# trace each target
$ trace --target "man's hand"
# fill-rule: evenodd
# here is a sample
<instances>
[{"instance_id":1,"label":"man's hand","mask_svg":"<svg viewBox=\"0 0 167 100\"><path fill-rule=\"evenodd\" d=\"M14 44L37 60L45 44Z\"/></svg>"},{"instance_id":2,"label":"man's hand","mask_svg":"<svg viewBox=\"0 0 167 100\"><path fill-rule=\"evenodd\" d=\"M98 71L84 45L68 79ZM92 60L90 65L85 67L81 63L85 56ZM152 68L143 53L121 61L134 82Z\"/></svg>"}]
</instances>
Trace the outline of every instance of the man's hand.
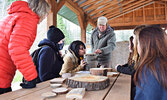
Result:
<instances>
[{"instance_id":1,"label":"man's hand","mask_svg":"<svg viewBox=\"0 0 167 100\"><path fill-rule=\"evenodd\" d=\"M97 54L99 54L103 52L99 49L98 49L94 52Z\"/></svg>"}]
</instances>

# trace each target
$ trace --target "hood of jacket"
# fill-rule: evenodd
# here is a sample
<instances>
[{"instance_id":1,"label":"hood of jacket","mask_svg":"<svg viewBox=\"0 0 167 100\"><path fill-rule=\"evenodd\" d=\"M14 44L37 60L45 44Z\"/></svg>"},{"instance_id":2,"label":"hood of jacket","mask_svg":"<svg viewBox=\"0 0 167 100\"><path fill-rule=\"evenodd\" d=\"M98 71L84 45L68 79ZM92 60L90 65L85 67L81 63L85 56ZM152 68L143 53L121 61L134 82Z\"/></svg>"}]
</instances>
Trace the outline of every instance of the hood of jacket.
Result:
<instances>
[{"instance_id":1,"label":"hood of jacket","mask_svg":"<svg viewBox=\"0 0 167 100\"><path fill-rule=\"evenodd\" d=\"M72 50L68 50L66 55L64 56L67 56L71 58L73 62L73 63L77 64L78 60L78 59ZM76 66L75 65L75 67L76 67Z\"/></svg>"},{"instance_id":2,"label":"hood of jacket","mask_svg":"<svg viewBox=\"0 0 167 100\"><path fill-rule=\"evenodd\" d=\"M55 44L55 43L47 39L45 39L39 42L41 43L38 44L38 48L39 47L46 45L47 45L52 48L56 50L57 52L58 50L58 48Z\"/></svg>"},{"instance_id":3,"label":"hood of jacket","mask_svg":"<svg viewBox=\"0 0 167 100\"><path fill-rule=\"evenodd\" d=\"M8 14L17 13L18 12L22 12L29 13L29 14L37 16L39 19L39 16L34 12L30 9L28 3L24 1L16 1L14 2L9 6L7 10Z\"/></svg>"}]
</instances>

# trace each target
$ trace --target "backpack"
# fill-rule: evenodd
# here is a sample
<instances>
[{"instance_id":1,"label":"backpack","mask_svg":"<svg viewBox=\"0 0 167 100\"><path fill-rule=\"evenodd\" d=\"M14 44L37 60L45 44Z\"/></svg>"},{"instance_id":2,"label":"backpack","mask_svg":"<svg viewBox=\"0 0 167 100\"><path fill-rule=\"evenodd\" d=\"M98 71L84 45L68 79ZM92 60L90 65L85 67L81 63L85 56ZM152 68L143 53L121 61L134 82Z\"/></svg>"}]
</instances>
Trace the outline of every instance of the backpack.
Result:
<instances>
[{"instance_id":1,"label":"backpack","mask_svg":"<svg viewBox=\"0 0 167 100\"><path fill-rule=\"evenodd\" d=\"M41 49L47 45L45 45L35 50L31 53L31 56L35 66L36 66L36 70L38 74L39 72L38 68L39 70L39 68L37 60L38 55ZM36 83L37 83L41 82L39 78L39 76L38 75L36 79ZM22 82L27 82L23 76Z\"/></svg>"}]
</instances>

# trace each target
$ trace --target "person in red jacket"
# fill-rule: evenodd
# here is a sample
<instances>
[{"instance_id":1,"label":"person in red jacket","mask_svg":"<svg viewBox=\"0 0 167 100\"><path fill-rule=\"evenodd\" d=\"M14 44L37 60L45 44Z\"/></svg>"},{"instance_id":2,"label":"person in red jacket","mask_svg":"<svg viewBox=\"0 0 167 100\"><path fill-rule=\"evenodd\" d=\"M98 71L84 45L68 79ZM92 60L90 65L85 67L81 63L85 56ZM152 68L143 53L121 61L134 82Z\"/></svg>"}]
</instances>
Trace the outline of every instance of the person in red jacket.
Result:
<instances>
[{"instance_id":1,"label":"person in red jacket","mask_svg":"<svg viewBox=\"0 0 167 100\"><path fill-rule=\"evenodd\" d=\"M34 80L37 76L37 72L34 64L30 55L29 50L33 43L36 37L37 29L37 24L39 24L48 14L50 10L50 5L44 0L27 0L27 2L23 1L16 1L11 4L7 10L9 15L3 19L0 23L0 94L5 93L11 91L11 83L14 77L17 68L20 72L21 72L27 82L28 83L21 83L22 88L32 88L36 87L36 84Z\"/></svg>"}]
</instances>

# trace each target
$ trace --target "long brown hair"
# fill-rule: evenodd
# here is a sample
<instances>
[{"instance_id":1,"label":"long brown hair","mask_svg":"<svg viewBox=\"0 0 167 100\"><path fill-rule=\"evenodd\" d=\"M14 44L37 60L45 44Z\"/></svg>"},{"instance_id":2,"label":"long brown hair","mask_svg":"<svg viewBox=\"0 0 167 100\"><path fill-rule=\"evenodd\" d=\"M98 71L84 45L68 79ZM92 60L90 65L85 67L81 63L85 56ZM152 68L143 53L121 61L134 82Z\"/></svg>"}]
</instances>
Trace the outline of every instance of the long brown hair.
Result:
<instances>
[{"instance_id":1,"label":"long brown hair","mask_svg":"<svg viewBox=\"0 0 167 100\"><path fill-rule=\"evenodd\" d=\"M134 37L135 35L134 42L135 42L134 45L134 50L133 59L135 63L134 68L135 70L137 68L139 57L139 55L137 51L137 47L139 38L139 35L140 31L146 27L146 25L138 25L140 26L136 26L134 30Z\"/></svg>"},{"instance_id":2,"label":"long brown hair","mask_svg":"<svg viewBox=\"0 0 167 100\"><path fill-rule=\"evenodd\" d=\"M139 81L139 80L143 81L142 80L141 74L144 69L145 66L145 78L147 81L147 77L146 73L148 69L149 69L159 83L160 84L165 88L167 89L167 77L166 79L167 73L167 44L165 38L165 33L160 27L154 26L147 26L147 27L140 31L139 36L139 41L140 51L140 56L139 65L137 67L136 74L135 72L134 81L137 83L135 84L140 86ZM155 66L156 63L157 65L157 61L159 65L158 68L156 67Z\"/></svg>"},{"instance_id":3,"label":"long brown hair","mask_svg":"<svg viewBox=\"0 0 167 100\"><path fill-rule=\"evenodd\" d=\"M128 65L132 65L134 61L133 59L134 49L133 39L134 39L132 35L129 39L129 48L131 51L129 54L128 61Z\"/></svg>"}]
</instances>

